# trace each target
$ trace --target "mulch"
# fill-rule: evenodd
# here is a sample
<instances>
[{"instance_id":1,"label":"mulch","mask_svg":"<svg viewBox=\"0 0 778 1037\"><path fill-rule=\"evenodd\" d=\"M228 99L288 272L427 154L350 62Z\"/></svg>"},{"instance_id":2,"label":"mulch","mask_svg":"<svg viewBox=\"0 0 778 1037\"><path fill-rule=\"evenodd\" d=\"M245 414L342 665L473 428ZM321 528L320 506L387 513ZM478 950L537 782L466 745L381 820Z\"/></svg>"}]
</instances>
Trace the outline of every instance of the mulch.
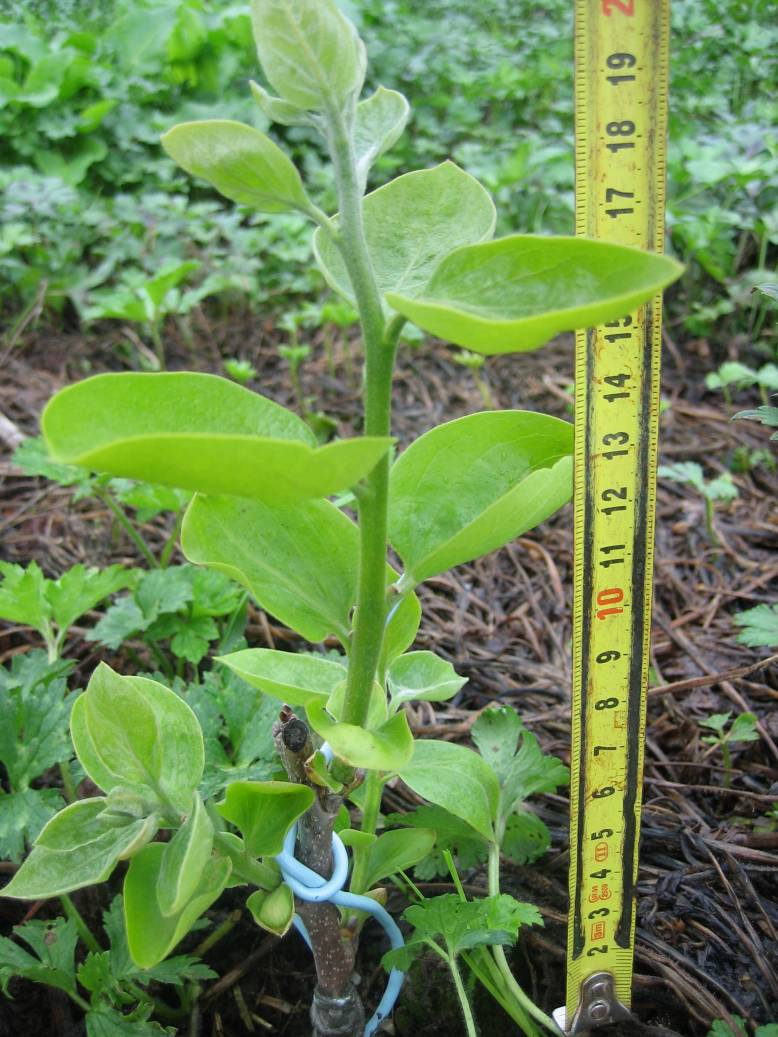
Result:
<instances>
[{"instance_id":1,"label":"mulch","mask_svg":"<svg viewBox=\"0 0 778 1037\"><path fill-rule=\"evenodd\" d=\"M705 530L703 501L690 487L667 483L658 489L654 607L637 920L634 1011L641 1025L608 1028L610 1033L705 1037L713 1019L739 1015L755 1026L778 1019L778 711L778 655L739 644L733 614L774 599L778 566L777 473L763 466L733 476L740 496L715 510L716 546ZM480 710L493 701L512 704L546 751L569 758L573 517L569 504L543 526L486 558L430 581L420 591L425 614L417 644L449 659L470 681L451 704L417 706L410 715L416 734L464 741ZM228 940L207 957L223 976L206 990L194 1034L306 1033L305 1002L312 978L310 964L290 940L274 941L241 922ZM25 564L34 557L50 576L77 562L140 564L131 543L115 528L106 509L92 498L75 504L69 491L17 473L6 448L0 456L0 558ZM704 375L715 366L707 342L676 342L667 334L662 390L670 405L661 418L660 446L663 461L697 460L710 476L727 471L738 448L766 446L767 429L729 417L754 401L743 396L732 408L704 389ZM533 804L552 832L553 850L534 868L504 864L504 889L539 904L546 927L524 934L513 964L529 992L548 1010L563 1002L566 936L568 805L566 795L545 795ZM0 411L26 435L35 433L41 406L57 387L97 371L126 369L128 351L117 352L120 333L109 325L85 338L77 332L34 331L6 357ZM429 344L401 352L395 383L395 433L403 446L432 425L484 408L471 372L455 363L446 347ZM238 355L252 361L260 373L253 387L293 406L286 366L275 351L273 324L241 313L217 325L201 313L194 330L194 354L172 326L168 333L169 367L220 371L220 357ZM568 336L534 354L490 359L483 372L498 407L536 409L570 418L573 346ZM313 356L302 368L303 390L348 434L358 405L358 374L347 375L343 341L336 342L336 370L329 372L320 337L312 338ZM18 982L15 1002L0 1002L0 1033L78 1033L78 1023L61 997ZM725 788L721 756L703 741L699 721L712 713L748 711L759 717L759 741L734 746L731 788ZM396 1034L462 1032L444 981L411 986L425 1024L402 1008L395 1018ZM248 635L258 645L294 648L300 640L259 610L253 611ZM35 645L35 633L6 625L0 632L0 663ZM84 681L98 657L75 631L66 653L78 661L77 678ZM29 906L0 902L3 932L29 914ZM379 946L362 978L369 998L380 987ZM152 544L164 542L165 520L154 520L144 532ZM387 793L393 809L408 808L412 800L400 786ZM492 1034L516 1032L501 1019L488 1020ZM473 889L485 884L482 872L466 876ZM241 905L227 902L220 916ZM442 985L448 1008L435 993ZM479 999L477 1013L490 1011Z\"/></svg>"}]
</instances>

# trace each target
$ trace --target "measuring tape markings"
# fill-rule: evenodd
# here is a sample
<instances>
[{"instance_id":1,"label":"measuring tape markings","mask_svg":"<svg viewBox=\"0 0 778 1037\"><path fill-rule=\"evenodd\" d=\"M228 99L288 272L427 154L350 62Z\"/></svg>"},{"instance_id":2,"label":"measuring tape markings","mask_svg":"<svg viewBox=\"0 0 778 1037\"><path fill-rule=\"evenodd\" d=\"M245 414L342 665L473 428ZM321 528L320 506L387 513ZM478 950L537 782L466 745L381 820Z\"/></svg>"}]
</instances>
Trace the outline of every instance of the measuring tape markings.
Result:
<instances>
[{"instance_id":1,"label":"measuring tape markings","mask_svg":"<svg viewBox=\"0 0 778 1037\"><path fill-rule=\"evenodd\" d=\"M571 762L571 852L567 1019L573 1021L584 981L594 973L612 973L615 995L625 1006L630 1004L634 929L634 888L636 880L651 599L661 320L661 299L619 320L576 335L575 539L573 748ZM668 6L666 0L576 0L576 233L662 252L666 107Z\"/></svg>"}]
</instances>

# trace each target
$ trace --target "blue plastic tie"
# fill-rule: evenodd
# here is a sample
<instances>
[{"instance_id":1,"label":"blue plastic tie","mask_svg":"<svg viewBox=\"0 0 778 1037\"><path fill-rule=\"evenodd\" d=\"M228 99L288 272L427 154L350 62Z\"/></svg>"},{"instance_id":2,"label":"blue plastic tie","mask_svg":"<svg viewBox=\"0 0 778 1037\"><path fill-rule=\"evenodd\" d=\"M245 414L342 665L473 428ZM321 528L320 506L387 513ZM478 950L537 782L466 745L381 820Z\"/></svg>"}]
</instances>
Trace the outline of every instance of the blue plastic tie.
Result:
<instances>
[{"instance_id":1,"label":"blue plastic tie","mask_svg":"<svg viewBox=\"0 0 778 1037\"><path fill-rule=\"evenodd\" d=\"M338 906L368 913L380 924L387 934L393 950L404 946L404 938L398 926L386 910L372 898L342 891L347 878L349 863L345 845L336 833L332 833L333 869L331 877L327 880L297 860L294 855L297 827L296 822L290 829L285 839L283 851L275 858L280 867L284 880L298 898L310 902L329 902ZM394 967L390 973L384 993L375 1012L365 1026L364 1037L369 1037L376 1032L381 1023L392 1011L400 992L406 974ZM308 932L301 918L295 913L294 924L310 948L311 944ZM332 751L326 743L320 749L329 762L332 758Z\"/></svg>"}]
</instances>

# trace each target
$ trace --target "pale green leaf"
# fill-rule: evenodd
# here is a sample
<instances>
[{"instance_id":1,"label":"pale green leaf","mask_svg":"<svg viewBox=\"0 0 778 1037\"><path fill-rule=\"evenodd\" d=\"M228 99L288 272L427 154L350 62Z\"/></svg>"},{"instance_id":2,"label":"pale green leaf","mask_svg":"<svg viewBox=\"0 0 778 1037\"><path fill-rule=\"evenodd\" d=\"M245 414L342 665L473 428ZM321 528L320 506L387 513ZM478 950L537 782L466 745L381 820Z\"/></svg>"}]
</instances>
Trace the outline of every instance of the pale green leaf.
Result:
<instances>
[{"instance_id":1,"label":"pale green leaf","mask_svg":"<svg viewBox=\"0 0 778 1037\"><path fill-rule=\"evenodd\" d=\"M2 895L22 899L47 898L104 881L111 873L119 860L129 857L152 838L157 828L157 818L128 819L129 823L117 827L104 813L107 801L103 796L72 803L51 819L41 831L31 852L11 881L2 891Z\"/></svg>"},{"instance_id":2,"label":"pale green leaf","mask_svg":"<svg viewBox=\"0 0 778 1037\"><path fill-rule=\"evenodd\" d=\"M168 916L162 914L157 904L156 888L165 848L162 843L152 843L132 858L124 883L124 908L128 946L133 960L140 968L151 968L162 961L191 928L194 923L217 898L225 887L231 871L231 863L228 858L211 857L204 867L200 882L191 899L179 913Z\"/></svg>"},{"instance_id":3,"label":"pale green leaf","mask_svg":"<svg viewBox=\"0 0 778 1037\"><path fill-rule=\"evenodd\" d=\"M404 174L364 198L364 225L368 249L379 292L383 295L392 292L413 297L422 290L440 261L457 246L488 240L492 235L495 223L495 208L488 194L478 181L449 161L432 168ZM314 252L325 277L334 290L353 301L353 292L342 256L330 238L317 229L314 238Z\"/></svg>"},{"instance_id":4,"label":"pale green leaf","mask_svg":"<svg viewBox=\"0 0 778 1037\"><path fill-rule=\"evenodd\" d=\"M408 570L405 579L416 584L435 574L496 549L544 520L569 499L572 491L572 425L547 415L521 411L476 413L438 426L415 441L395 462L390 476L389 537Z\"/></svg>"},{"instance_id":5,"label":"pale green leaf","mask_svg":"<svg viewBox=\"0 0 778 1037\"><path fill-rule=\"evenodd\" d=\"M307 213L314 208L303 187L299 174L291 161L279 147L263 133L250 126L230 120L208 120L179 124L162 135L161 144L170 157L189 174L207 180L225 197L263 212L299 211Z\"/></svg>"},{"instance_id":6,"label":"pale green leaf","mask_svg":"<svg viewBox=\"0 0 778 1037\"><path fill-rule=\"evenodd\" d=\"M405 713L398 713L380 727L370 730L352 724L334 721L321 705L311 702L305 711L311 726L330 746L335 754L353 766L376 770L399 770L407 765L412 756L414 744Z\"/></svg>"},{"instance_id":7,"label":"pale green leaf","mask_svg":"<svg viewBox=\"0 0 778 1037\"><path fill-rule=\"evenodd\" d=\"M332 0L252 0L251 10L254 35L259 59L266 79L282 98L304 109L319 111L332 107L342 108L349 96L358 93L364 80L365 66L364 48L353 26Z\"/></svg>"},{"instance_id":8,"label":"pale green leaf","mask_svg":"<svg viewBox=\"0 0 778 1037\"><path fill-rule=\"evenodd\" d=\"M345 679L346 669L338 663L322 658L268 649L246 649L228 655L215 657L215 661L222 663L248 683L268 695L294 706L305 706L311 701L319 701L324 705L335 687Z\"/></svg>"},{"instance_id":9,"label":"pale green leaf","mask_svg":"<svg viewBox=\"0 0 778 1037\"><path fill-rule=\"evenodd\" d=\"M271 95L252 79L249 84L253 98L266 117L273 122L288 126L310 126L315 125L315 121L307 111L288 101Z\"/></svg>"},{"instance_id":10,"label":"pale green leaf","mask_svg":"<svg viewBox=\"0 0 778 1037\"><path fill-rule=\"evenodd\" d=\"M15 623L31 626L40 631L45 629L50 616L50 608L45 596L46 580L41 569L34 560L26 569L19 565L0 561L0 573L3 577L3 582L0 586L0 618Z\"/></svg>"},{"instance_id":11,"label":"pale green leaf","mask_svg":"<svg viewBox=\"0 0 778 1037\"><path fill-rule=\"evenodd\" d=\"M391 445L391 438L365 437L336 441L318 448L308 426L291 411L227 379L211 375L193 373L123 374L98 375L56 393L43 412L42 428L53 457L111 474L213 494L225 493L279 503L326 496L354 485L366 475Z\"/></svg>"},{"instance_id":12,"label":"pale green leaf","mask_svg":"<svg viewBox=\"0 0 778 1037\"><path fill-rule=\"evenodd\" d=\"M157 903L163 915L168 916L179 912L193 896L210 857L213 845L214 828L200 796L195 793L191 812L185 822L165 846L157 883Z\"/></svg>"},{"instance_id":13,"label":"pale green leaf","mask_svg":"<svg viewBox=\"0 0 778 1037\"><path fill-rule=\"evenodd\" d=\"M374 681L371 690L365 727L372 729L380 727L388 720L388 713L386 693L383 687L378 681ZM325 704L328 712L336 720L341 721L347 686L347 681L344 679L336 686Z\"/></svg>"},{"instance_id":14,"label":"pale green leaf","mask_svg":"<svg viewBox=\"0 0 778 1037\"><path fill-rule=\"evenodd\" d=\"M279 937L284 936L292 924L295 912L294 895L291 888L282 882L276 889L269 892L262 890L257 890L248 897L246 905L258 925L267 931Z\"/></svg>"},{"instance_id":15,"label":"pale green leaf","mask_svg":"<svg viewBox=\"0 0 778 1037\"><path fill-rule=\"evenodd\" d=\"M765 602L750 609L738 613L734 618L734 623L742 629L736 640L750 647L773 647L778 646L778 604L770 605Z\"/></svg>"},{"instance_id":16,"label":"pale green leaf","mask_svg":"<svg viewBox=\"0 0 778 1037\"><path fill-rule=\"evenodd\" d=\"M377 159L394 144L401 134L406 124L410 111L408 101L401 93L379 86L375 92L357 105L354 132L354 155L357 177L360 188L364 190L370 169Z\"/></svg>"},{"instance_id":17,"label":"pale green leaf","mask_svg":"<svg viewBox=\"0 0 778 1037\"><path fill-rule=\"evenodd\" d=\"M150 791L152 796L171 801L183 814L190 809L192 793L197 786L203 773L204 753L202 732L195 715L182 698L155 681L140 677L122 677L102 662L93 675L85 692L75 703L71 718L71 733L78 757L91 779L107 792L118 786Z\"/></svg>"},{"instance_id":18,"label":"pale green leaf","mask_svg":"<svg viewBox=\"0 0 778 1037\"><path fill-rule=\"evenodd\" d=\"M434 740L415 741L412 759L399 769L399 776L415 792L432 803L442 807L469 824L489 841L494 839L493 822L497 815L500 792L498 780L491 768L478 754L463 746L454 743Z\"/></svg>"},{"instance_id":19,"label":"pale green leaf","mask_svg":"<svg viewBox=\"0 0 778 1037\"><path fill-rule=\"evenodd\" d=\"M588 327L622 316L653 297L682 274L682 266L670 258L613 244L581 238L519 235L456 249L443 260L422 290L392 289L387 296L388 304L427 332L478 353L493 354L532 350L561 332Z\"/></svg>"},{"instance_id":20,"label":"pale green leaf","mask_svg":"<svg viewBox=\"0 0 778 1037\"><path fill-rule=\"evenodd\" d=\"M312 642L324 640L329 634L336 634L343 643L347 642L350 628L349 615L355 600L358 565L358 530L351 520L327 501L310 501L288 506L273 506L226 497L204 497L196 496L187 510L182 531L182 547L188 560L222 571L248 588L261 607Z\"/></svg>"},{"instance_id":21,"label":"pale green leaf","mask_svg":"<svg viewBox=\"0 0 778 1037\"><path fill-rule=\"evenodd\" d=\"M453 697L468 680L456 673L451 663L428 651L417 651L407 653L396 658L387 670L387 681L394 709L406 701L445 701Z\"/></svg>"},{"instance_id":22,"label":"pale green leaf","mask_svg":"<svg viewBox=\"0 0 778 1037\"><path fill-rule=\"evenodd\" d=\"M216 805L220 814L235 825L242 833L247 852L253 856L275 855L281 852L286 834L291 826L313 803L316 794L307 786L280 781L251 782L247 781L236 781L227 786L225 801Z\"/></svg>"},{"instance_id":23,"label":"pale green leaf","mask_svg":"<svg viewBox=\"0 0 778 1037\"><path fill-rule=\"evenodd\" d=\"M394 830L381 834L370 847L369 851L367 872L365 878L365 888L370 889L386 877L409 868L426 858L435 845L436 834L432 829L418 828L407 828Z\"/></svg>"},{"instance_id":24,"label":"pale green leaf","mask_svg":"<svg viewBox=\"0 0 778 1037\"><path fill-rule=\"evenodd\" d=\"M414 642L419 628L421 617L421 608L419 600L415 592L405 592L400 600L390 601L389 610L386 622L382 650L381 671L397 657L407 650Z\"/></svg>"}]
</instances>

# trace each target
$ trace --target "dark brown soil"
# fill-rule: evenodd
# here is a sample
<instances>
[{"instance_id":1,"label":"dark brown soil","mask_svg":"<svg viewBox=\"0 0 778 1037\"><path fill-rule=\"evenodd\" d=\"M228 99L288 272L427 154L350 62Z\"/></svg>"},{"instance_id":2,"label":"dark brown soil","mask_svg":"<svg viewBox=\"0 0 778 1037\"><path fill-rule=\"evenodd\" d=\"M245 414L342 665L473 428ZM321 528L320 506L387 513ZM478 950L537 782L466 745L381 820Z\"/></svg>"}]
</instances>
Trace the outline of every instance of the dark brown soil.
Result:
<instances>
[{"instance_id":1,"label":"dark brown soil","mask_svg":"<svg viewBox=\"0 0 778 1037\"><path fill-rule=\"evenodd\" d=\"M611 1033L704 1037L713 1019L739 1014L755 1026L778 1019L778 712L778 656L738 644L732 614L775 598L778 532L777 475L763 466L735 477L739 498L716 508L717 549L708 539L700 495L680 484L665 484L658 492L654 618L638 910L634 1011L641 1025L611 1029ZM465 740L479 710L494 700L512 703L549 753L569 756L572 518L569 505L542 527L493 555L430 582L421 590L425 614L418 643L447 657L471 680L452 704L434 708L421 704L410 716L417 734ZM305 1034L314 971L297 936L274 942L244 918L205 958L222 978L205 985L197 1012L178 1032L233 1037L246 1033ZM0 558L25 563L35 558L50 576L79 561L100 565L116 561L139 564L131 543L113 527L108 513L92 499L74 505L69 491L16 472L6 449L0 461ZM710 475L726 471L737 448L767 446L768 430L752 423L729 421L735 410L704 390L703 376L716 365L705 342L675 344L669 337L662 385L670 406L661 419L662 461L698 460ZM523 937L513 965L527 990L548 1010L563 1002L567 893L567 797L543 796L534 805L553 833L553 851L532 869L505 865L505 889L541 905L546 927ZM128 353L116 351L120 334L108 329L91 337L39 330L6 357L0 411L25 434L33 434L42 404L56 388L89 373L126 368ZM402 446L433 424L484 408L472 376L440 345L401 353L396 380L396 431ZM192 354L171 326L167 345L170 367L220 371L220 357L238 355L251 360L261 373L253 387L293 406L287 373L274 348L272 325L238 314L226 325L212 326L200 315ZM536 409L569 417L572 347L567 338L538 353L490 360L484 372L497 406ZM411 976L393 1024L398 1037L463 1033L452 988L435 963L429 962ZM79 1035L82 1026L64 995L15 980L12 1001L0 1000L0 1035ZM336 373L329 373L320 340L313 340L314 355L302 370L304 391L347 433L358 403L358 375L348 375L342 342L336 344ZM725 789L721 758L702 741L698 720L726 710L755 712L760 721L760 741L735 746L732 788ZM360 968L366 1002L374 1004L382 989L381 947L366 931ZM257 610L248 631L255 644L294 646L297 637ZM482 1032L498 1037L517 1030L487 997L475 997ZM55 905L0 902L2 933L26 917L51 915ZM0 663L35 645L35 632L6 626L0 634ZM75 631L67 652L83 681L98 657ZM95 921L105 901L95 890L74 896L88 917ZM217 923L242 904L239 892L224 898L211 916ZM388 792L394 810L411 805L401 787ZM166 535L161 519L145 530L152 541ZM466 876L473 889L484 887L484 874Z\"/></svg>"}]
</instances>

